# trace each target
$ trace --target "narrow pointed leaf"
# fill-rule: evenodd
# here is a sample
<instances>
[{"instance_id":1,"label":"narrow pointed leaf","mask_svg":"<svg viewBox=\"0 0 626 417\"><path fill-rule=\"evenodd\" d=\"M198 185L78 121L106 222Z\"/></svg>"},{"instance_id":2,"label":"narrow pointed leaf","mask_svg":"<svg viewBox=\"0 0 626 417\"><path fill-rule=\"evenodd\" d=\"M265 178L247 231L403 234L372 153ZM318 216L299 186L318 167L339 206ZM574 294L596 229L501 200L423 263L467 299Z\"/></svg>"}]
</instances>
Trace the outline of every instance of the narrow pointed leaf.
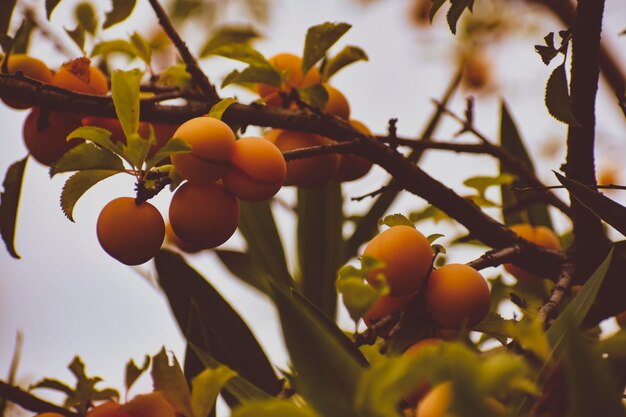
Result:
<instances>
[{"instance_id":1,"label":"narrow pointed leaf","mask_svg":"<svg viewBox=\"0 0 626 417\"><path fill-rule=\"evenodd\" d=\"M133 33L130 37L130 42L133 46L137 52L142 61L148 66L150 66L152 55L152 50L148 42L137 32L133 32Z\"/></svg>"},{"instance_id":2,"label":"narrow pointed leaf","mask_svg":"<svg viewBox=\"0 0 626 417\"><path fill-rule=\"evenodd\" d=\"M75 10L75 14L76 18L82 27L90 34L94 35L97 29L98 23L96 15L92 5L89 3L85 2L77 5Z\"/></svg>"},{"instance_id":3,"label":"narrow pointed leaf","mask_svg":"<svg viewBox=\"0 0 626 417\"><path fill-rule=\"evenodd\" d=\"M226 44L206 52L207 55L216 55L235 60L249 64L254 66L267 67L271 66L262 54L250 46L245 44Z\"/></svg>"},{"instance_id":4,"label":"narrow pointed leaf","mask_svg":"<svg viewBox=\"0 0 626 417\"><path fill-rule=\"evenodd\" d=\"M218 257L231 273L246 283L252 286L262 292L268 293L268 288L267 281L273 279L265 275L258 266L255 266L247 253L225 250L214 250Z\"/></svg>"},{"instance_id":5,"label":"narrow pointed leaf","mask_svg":"<svg viewBox=\"0 0 626 417\"><path fill-rule=\"evenodd\" d=\"M364 50L356 46L346 46L336 55L328 61L324 68L324 80L328 80L339 71L349 65L362 60L364 61L368 61L368 57Z\"/></svg>"},{"instance_id":6,"label":"narrow pointed leaf","mask_svg":"<svg viewBox=\"0 0 626 417\"><path fill-rule=\"evenodd\" d=\"M61 207L63 212L70 221L74 222L73 215L73 208L83 194L99 182L111 176L120 173L116 170L90 170L86 171L80 171L71 176L64 184L61 195Z\"/></svg>"},{"instance_id":7,"label":"narrow pointed leaf","mask_svg":"<svg viewBox=\"0 0 626 417\"><path fill-rule=\"evenodd\" d=\"M214 369L210 368L206 369L193 379L192 385L191 404L193 412L193 417L207 417L214 407L218 395L227 382L238 374L223 365Z\"/></svg>"},{"instance_id":8,"label":"narrow pointed leaf","mask_svg":"<svg viewBox=\"0 0 626 417\"><path fill-rule=\"evenodd\" d=\"M271 85L279 88L282 82L280 73L272 67L260 66L251 65L243 70L242 71L234 70L225 77L221 85L222 88L231 84L237 84L244 85L254 83L259 83Z\"/></svg>"},{"instance_id":9,"label":"narrow pointed leaf","mask_svg":"<svg viewBox=\"0 0 626 417\"><path fill-rule=\"evenodd\" d=\"M217 30L206 43L199 54L200 58L204 58L212 50L224 45L240 43L238 44L246 44L260 36L256 30L250 27L239 27L230 26L226 27L223 27Z\"/></svg>"},{"instance_id":10,"label":"narrow pointed leaf","mask_svg":"<svg viewBox=\"0 0 626 417\"><path fill-rule=\"evenodd\" d=\"M79 23L74 29L69 29L65 28L64 30L78 47L82 51L84 51L85 37L85 30L83 26Z\"/></svg>"},{"instance_id":11,"label":"narrow pointed leaf","mask_svg":"<svg viewBox=\"0 0 626 417\"><path fill-rule=\"evenodd\" d=\"M302 61L302 73L306 74L311 67L312 67L324 57L329 48L351 28L351 25L346 23L335 23L327 22L309 28L306 35Z\"/></svg>"},{"instance_id":12,"label":"narrow pointed leaf","mask_svg":"<svg viewBox=\"0 0 626 417\"><path fill-rule=\"evenodd\" d=\"M24 173L28 157L14 163L8 168L3 181L3 190L0 196L0 233L7 249L10 255L19 260L20 256L17 252L15 246L15 234L19 203L23 180Z\"/></svg>"},{"instance_id":13,"label":"narrow pointed leaf","mask_svg":"<svg viewBox=\"0 0 626 417\"><path fill-rule=\"evenodd\" d=\"M61 0L45 0L46 15L49 20L52 13Z\"/></svg>"},{"instance_id":14,"label":"narrow pointed leaf","mask_svg":"<svg viewBox=\"0 0 626 417\"><path fill-rule=\"evenodd\" d=\"M191 146L181 139L175 138L171 138L166 144L166 145L161 148L150 158L146 161L147 169L153 167L158 163L171 156L172 155L180 153L186 153L191 150Z\"/></svg>"},{"instance_id":15,"label":"narrow pointed leaf","mask_svg":"<svg viewBox=\"0 0 626 417\"><path fill-rule=\"evenodd\" d=\"M576 199L598 217L613 227L622 234L626 236L626 207L623 206L600 193L574 180L565 177L559 173L555 172L558 180L570 193Z\"/></svg>"},{"instance_id":16,"label":"narrow pointed leaf","mask_svg":"<svg viewBox=\"0 0 626 417\"><path fill-rule=\"evenodd\" d=\"M217 103L212 106L209 112L208 116L221 120L223 113L233 104L238 102L235 98L226 98L221 100Z\"/></svg>"},{"instance_id":17,"label":"narrow pointed leaf","mask_svg":"<svg viewBox=\"0 0 626 417\"><path fill-rule=\"evenodd\" d=\"M449 27L452 33L456 35L456 29L457 23L463 12L467 9L471 11L473 6L474 0L450 0L451 6L447 14L447 19Z\"/></svg>"},{"instance_id":18,"label":"narrow pointed leaf","mask_svg":"<svg viewBox=\"0 0 626 417\"><path fill-rule=\"evenodd\" d=\"M445 4L446 0L433 0L429 15L431 24L434 18L434 17L441 7Z\"/></svg>"},{"instance_id":19,"label":"narrow pointed leaf","mask_svg":"<svg viewBox=\"0 0 626 417\"><path fill-rule=\"evenodd\" d=\"M566 124L576 127L580 126L572 111L566 75L565 62L554 69L547 82L545 93L545 104L550 114L557 120Z\"/></svg>"},{"instance_id":20,"label":"narrow pointed leaf","mask_svg":"<svg viewBox=\"0 0 626 417\"><path fill-rule=\"evenodd\" d=\"M75 171L98 169L115 170L120 172L124 170L124 166L122 161L118 156L106 149L97 146L92 143L82 143L66 152L59 160L52 165L50 172L51 177L59 173Z\"/></svg>"},{"instance_id":21,"label":"narrow pointed leaf","mask_svg":"<svg viewBox=\"0 0 626 417\"><path fill-rule=\"evenodd\" d=\"M136 0L112 0L112 9L106 13L105 21L102 28L106 29L112 26L125 20L132 12L136 4Z\"/></svg>"},{"instance_id":22,"label":"narrow pointed leaf","mask_svg":"<svg viewBox=\"0 0 626 417\"><path fill-rule=\"evenodd\" d=\"M181 413L187 417L195 417L192 410L190 391L181 368L176 358L170 359L164 348L152 358L152 368L151 373L153 381L154 389L162 392L169 403L175 408L177 412Z\"/></svg>"},{"instance_id":23,"label":"narrow pointed leaf","mask_svg":"<svg viewBox=\"0 0 626 417\"><path fill-rule=\"evenodd\" d=\"M29 48L31 36L37 26L32 15L26 15L23 20L14 37L14 41L12 49L12 53L17 54L26 54Z\"/></svg>"}]
</instances>

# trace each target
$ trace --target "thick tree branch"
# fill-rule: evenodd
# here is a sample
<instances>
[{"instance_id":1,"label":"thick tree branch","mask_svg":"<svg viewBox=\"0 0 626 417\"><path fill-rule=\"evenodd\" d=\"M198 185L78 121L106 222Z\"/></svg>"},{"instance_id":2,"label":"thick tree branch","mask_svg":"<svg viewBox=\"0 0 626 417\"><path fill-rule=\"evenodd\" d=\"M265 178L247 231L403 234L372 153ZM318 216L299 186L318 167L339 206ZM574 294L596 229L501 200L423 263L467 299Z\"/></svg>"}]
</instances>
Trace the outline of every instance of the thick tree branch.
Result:
<instances>
[{"instance_id":1,"label":"thick tree branch","mask_svg":"<svg viewBox=\"0 0 626 417\"><path fill-rule=\"evenodd\" d=\"M497 250L492 250L487 252L480 257L466 264L477 270L481 270L490 267L494 267L514 261L517 256L521 253L522 248L517 245L512 246Z\"/></svg>"},{"instance_id":2,"label":"thick tree branch","mask_svg":"<svg viewBox=\"0 0 626 417\"><path fill-rule=\"evenodd\" d=\"M8 400L20 406L25 409L36 413L51 412L59 413L67 417L79 417L79 415L69 410L43 400L29 393L7 383L3 381L0 381L0 397Z\"/></svg>"}]
</instances>

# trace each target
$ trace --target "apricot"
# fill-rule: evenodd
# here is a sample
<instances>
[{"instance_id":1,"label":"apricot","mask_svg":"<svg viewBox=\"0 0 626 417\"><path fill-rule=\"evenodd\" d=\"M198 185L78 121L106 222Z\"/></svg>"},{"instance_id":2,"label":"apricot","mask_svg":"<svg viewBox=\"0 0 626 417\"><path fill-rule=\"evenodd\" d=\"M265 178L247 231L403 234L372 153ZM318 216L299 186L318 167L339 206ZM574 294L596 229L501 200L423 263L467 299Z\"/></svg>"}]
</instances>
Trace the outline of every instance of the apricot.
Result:
<instances>
[{"instance_id":1,"label":"apricot","mask_svg":"<svg viewBox=\"0 0 626 417\"><path fill-rule=\"evenodd\" d=\"M145 202L137 205L132 197L119 197L106 204L98 217L96 230L98 240L103 249L111 256L121 262L128 265L136 265L144 263L151 259L157 252L163 243L165 232L165 223L160 213L152 204Z\"/></svg>"},{"instance_id":2,"label":"apricot","mask_svg":"<svg viewBox=\"0 0 626 417\"><path fill-rule=\"evenodd\" d=\"M202 248L214 248L227 241L234 233L238 225L240 210L238 199L226 191L222 184L212 183L204 185L187 182L177 189L172 198L169 207L169 219L173 230L182 240Z\"/></svg>"},{"instance_id":3,"label":"apricot","mask_svg":"<svg viewBox=\"0 0 626 417\"><path fill-rule=\"evenodd\" d=\"M340 157L340 164L337 172L335 176L335 180L345 182L356 180L366 175L372 167L372 162L365 158L350 154L342 154ZM370 131L362 122L355 120L350 120L350 124L359 131L367 135L371 135Z\"/></svg>"},{"instance_id":4,"label":"apricot","mask_svg":"<svg viewBox=\"0 0 626 417\"><path fill-rule=\"evenodd\" d=\"M108 90L108 85L107 80L103 73L96 67L91 65L89 58L85 57L80 57L65 63L59 69L52 77L51 84L58 87L84 94L101 95L106 95Z\"/></svg>"},{"instance_id":5,"label":"apricot","mask_svg":"<svg viewBox=\"0 0 626 417\"><path fill-rule=\"evenodd\" d=\"M34 416L37 417L64 417L64 415L59 413L53 412L44 412L36 415Z\"/></svg>"},{"instance_id":6,"label":"apricot","mask_svg":"<svg viewBox=\"0 0 626 417\"><path fill-rule=\"evenodd\" d=\"M483 320L489 311L491 300L490 290L487 282L479 272L470 266L462 264L448 264L432 272L428 280L425 291L425 298L426 308L437 322L446 328L458 329L466 322L468 326L472 326Z\"/></svg>"},{"instance_id":7,"label":"apricot","mask_svg":"<svg viewBox=\"0 0 626 417\"><path fill-rule=\"evenodd\" d=\"M270 85L261 83L256 85L256 91L267 105L274 106L284 106L285 104L280 94L282 92L288 94L294 88L302 88L311 86L315 84L319 84L321 80L320 74L318 69L314 67L309 70L303 77L302 70L302 62L301 58L293 54L287 53L282 53L271 57L268 61L273 67L283 74L283 81L280 88Z\"/></svg>"},{"instance_id":8,"label":"apricot","mask_svg":"<svg viewBox=\"0 0 626 417\"><path fill-rule=\"evenodd\" d=\"M618 324L622 329L626 329L626 311L623 311L615 316L616 320Z\"/></svg>"},{"instance_id":9,"label":"apricot","mask_svg":"<svg viewBox=\"0 0 626 417\"><path fill-rule=\"evenodd\" d=\"M339 166L340 156L336 154L328 154L288 161L287 163L285 185L292 185L305 188L316 187L320 186L331 180L334 176ZM277 134L270 131L265 134L265 139L273 139L274 143L278 148L282 152L303 148L323 145L327 145L334 142L329 139L318 135L282 130Z\"/></svg>"},{"instance_id":10,"label":"apricot","mask_svg":"<svg viewBox=\"0 0 626 417\"><path fill-rule=\"evenodd\" d=\"M424 280L429 272L434 254L428 241L425 236L413 227L401 225L391 227L375 236L366 246L363 252L363 256L368 256L384 262L384 266L369 273L367 279L370 284L377 285L377 274L384 274L390 289L390 294L396 296L411 294L420 289Z\"/></svg>"},{"instance_id":11,"label":"apricot","mask_svg":"<svg viewBox=\"0 0 626 417\"><path fill-rule=\"evenodd\" d=\"M529 224L522 223L512 226L511 229L521 237L537 245L548 249L559 250L561 249L561 245L559 239L552 230L544 226L539 226L535 227ZM508 263L504 265L504 269L521 281L535 281L541 278L538 276L525 270L524 269L513 264Z\"/></svg>"},{"instance_id":12,"label":"apricot","mask_svg":"<svg viewBox=\"0 0 626 417\"><path fill-rule=\"evenodd\" d=\"M377 321L386 316L390 315L403 308L409 303L414 294L407 294L409 295L397 296L392 296L388 295L382 296L374 303L362 318L367 327L371 327Z\"/></svg>"},{"instance_id":13,"label":"apricot","mask_svg":"<svg viewBox=\"0 0 626 417\"><path fill-rule=\"evenodd\" d=\"M23 136L24 142L32 157L42 164L49 166L55 162L65 153L70 149L83 141L75 138L67 142L66 137L77 128L80 126L80 121L70 115L54 112L42 113L40 109L35 106L25 119L23 127Z\"/></svg>"},{"instance_id":14,"label":"apricot","mask_svg":"<svg viewBox=\"0 0 626 417\"><path fill-rule=\"evenodd\" d=\"M177 172L184 178L191 182L199 184L208 184L221 178L226 173L228 162L231 158L235 149L235 134L227 124L216 118L201 116L189 120L180 125L174 133L174 137L181 139L188 143L192 147L191 152L172 155L171 160Z\"/></svg>"},{"instance_id":15,"label":"apricot","mask_svg":"<svg viewBox=\"0 0 626 417\"><path fill-rule=\"evenodd\" d=\"M172 228L170 223L167 223L165 230L165 241L173 245L182 251L186 253L192 254L197 253L202 250L202 248L190 243L183 240L178 237Z\"/></svg>"},{"instance_id":16,"label":"apricot","mask_svg":"<svg viewBox=\"0 0 626 417\"><path fill-rule=\"evenodd\" d=\"M454 398L454 385L449 381L437 385L429 391L419 403L416 409L415 417L455 417L455 414L450 413L450 408ZM483 399L483 406L494 415L502 416L507 415L507 409L501 402L492 397L487 397Z\"/></svg>"},{"instance_id":17,"label":"apricot","mask_svg":"<svg viewBox=\"0 0 626 417\"><path fill-rule=\"evenodd\" d=\"M123 405L119 410L123 413L132 417L176 417L176 413L174 408L166 399L163 393L159 391L135 396L132 400Z\"/></svg>"},{"instance_id":18,"label":"apricot","mask_svg":"<svg viewBox=\"0 0 626 417\"><path fill-rule=\"evenodd\" d=\"M350 107L348 102L346 98L340 91L328 84L323 84L324 87L328 94L328 99L325 105L323 110L325 113L345 119L349 119L350 111Z\"/></svg>"},{"instance_id":19,"label":"apricot","mask_svg":"<svg viewBox=\"0 0 626 417\"><path fill-rule=\"evenodd\" d=\"M99 405L90 410L86 415L86 417L130 417L129 415L119 410L123 406L116 402L110 401Z\"/></svg>"},{"instance_id":20,"label":"apricot","mask_svg":"<svg viewBox=\"0 0 626 417\"><path fill-rule=\"evenodd\" d=\"M39 81L45 83L50 83L52 79L52 72L43 61L24 54L13 54L9 56L7 65L9 74L13 74L20 72L25 76ZM24 109L32 107L29 103L22 102L11 99L3 99L4 102L11 107L17 109Z\"/></svg>"},{"instance_id":21,"label":"apricot","mask_svg":"<svg viewBox=\"0 0 626 417\"><path fill-rule=\"evenodd\" d=\"M259 201L269 199L281 189L286 177L286 162L280 150L270 141L257 137L246 137L235 141L235 149L230 161L231 165L223 179L224 185L228 191L244 201Z\"/></svg>"}]
</instances>

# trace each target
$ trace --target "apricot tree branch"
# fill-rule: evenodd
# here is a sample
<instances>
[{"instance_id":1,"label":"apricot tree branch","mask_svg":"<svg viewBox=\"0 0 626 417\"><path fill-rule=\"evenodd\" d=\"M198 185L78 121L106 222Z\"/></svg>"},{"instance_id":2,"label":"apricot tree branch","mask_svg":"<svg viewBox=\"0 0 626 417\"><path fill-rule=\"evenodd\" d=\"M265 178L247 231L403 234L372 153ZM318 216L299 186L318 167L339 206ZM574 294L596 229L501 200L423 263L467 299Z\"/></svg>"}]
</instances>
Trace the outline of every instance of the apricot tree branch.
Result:
<instances>
[{"instance_id":1,"label":"apricot tree branch","mask_svg":"<svg viewBox=\"0 0 626 417\"><path fill-rule=\"evenodd\" d=\"M0 380L0 397L1 397L20 406L25 409L36 413L51 412L59 413L67 417L79 417L79 414L76 413L43 400L19 388Z\"/></svg>"},{"instance_id":2,"label":"apricot tree branch","mask_svg":"<svg viewBox=\"0 0 626 417\"><path fill-rule=\"evenodd\" d=\"M521 253L522 248L518 245L512 246L497 250L492 250L487 252L480 257L466 264L477 270L481 270L490 267L494 267L506 263L514 261L517 256Z\"/></svg>"},{"instance_id":3,"label":"apricot tree branch","mask_svg":"<svg viewBox=\"0 0 626 417\"><path fill-rule=\"evenodd\" d=\"M172 23L158 0L148 0L156 14L160 24L178 51L188 71L197 87L204 93L209 103L214 104L220 99L213 85L212 85L194 57L189 50L186 44L175 29Z\"/></svg>"},{"instance_id":4,"label":"apricot tree branch","mask_svg":"<svg viewBox=\"0 0 626 417\"><path fill-rule=\"evenodd\" d=\"M558 278L549 298L545 304L543 304L538 313L538 318L544 323L544 327L548 327L549 323L549 319L554 310L562 300L570 285L574 274L574 264L571 260L567 260L563 264Z\"/></svg>"}]
</instances>

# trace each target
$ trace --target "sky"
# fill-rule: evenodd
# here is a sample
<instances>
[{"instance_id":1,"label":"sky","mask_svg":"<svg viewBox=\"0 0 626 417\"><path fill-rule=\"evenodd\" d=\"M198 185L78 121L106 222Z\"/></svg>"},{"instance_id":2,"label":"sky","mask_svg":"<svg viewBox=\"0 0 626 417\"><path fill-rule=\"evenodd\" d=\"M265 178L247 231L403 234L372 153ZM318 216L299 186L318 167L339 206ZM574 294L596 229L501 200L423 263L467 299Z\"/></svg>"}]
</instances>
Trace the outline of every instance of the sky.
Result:
<instances>
[{"instance_id":1,"label":"sky","mask_svg":"<svg viewBox=\"0 0 626 417\"><path fill-rule=\"evenodd\" d=\"M145 277L153 272L150 263L132 269L107 256L96 241L95 226L99 210L112 198L132 194L133 182L122 176L110 178L89 191L76 205L73 224L64 216L57 201L67 174L49 180L47 168L32 160L27 165L17 226L16 247L23 259L16 260L0 249L0 378L8 373L17 330L25 335L17 380L26 385L47 376L73 383L67 366L74 355L81 355L89 374L102 376L105 385L123 389L123 369L130 357L140 362L146 354L156 354L163 345L183 361L184 342L162 293ZM279 52L301 53L307 27L326 21L346 21L353 26L332 51L347 45L358 45L366 51L370 61L355 64L333 78L333 85L343 91L351 105L352 117L365 122L374 133L385 133L389 118L398 118L398 134L416 138L434 108L430 99L440 97L455 70L456 40L438 16L437 26L429 31L416 27L409 18L410 0L380 0L363 7L357 1L305 0L273 1L268 24L260 26L266 37L255 46L268 57ZM461 91L449 107L462 114L466 94L476 94L476 125L489 138L497 140L500 98L504 96L533 155L539 159L539 178L554 184L550 169L558 169L563 157L563 148L558 146L566 133L566 127L550 117L543 104L543 90L550 71L533 51L533 45L540 42L547 32L563 29L557 21L540 16L530 25L508 36L506 43L486 49L493 66L492 94ZM228 274L210 251L188 257L189 263L202 272L244 318L276 366L285 368L288 362L275 312L266 298ZM497 165L489 158L431 151L420 164L429 174L462 193L470 193L461 183L471 175L497 175ZM598 101L598 162L605 165L626 150L623 138L625 124L604 83ZM0 173L27 153L21 139L22 122L27 113L0 105L0 123L3 133L0 156ZM609 34L622 60L626 63L626 36L617 37L626 14L626 4L619 0L607 0ZM104 34L106 38L123 36L156 20L146 1L139 1L131 20ZM388 177L377 167L366 178L344 186L345 200L377 189ZM210 78L219 80L238 64L217 57L201 61ZM294 248L295 219L281 207L276 208L286 248ZM450 238L461 234L463 227L425 222L419 225L423 234L443 233ZM426 205L419 197L403 195L388 213L414 211ZM450 262L467 262L480 255L479 249L458 247L449 254ZM53 16L52 27L72 26L65 18L75 1L64 0ZM65 59L36 43L33 53L55 68ZM437 131L436 138L450 139L459 126L450 119ZM225 23L244 23L236 1L226 14ZM170 193L165 191L152 201L166 216ZM362 213L371 202L347 203L346 213ZM223 247L241 249L245 246L238 233ZM255 99L239 90L227 88L222 95L236 94L242 101ZM150 380L144 377L130 395L149 390ZM288 203L294 201L294 190L284 189L277 196ZM191 31L185 38L192 47L200 44ZM567 223L555 216L558 232L565 232ZM344 328L352 328L343 310L339 319ZM609 195L624 203L624 193ZM287 253L292 265L295 254ZM483 2L477 1L476 14Z\"/></svg>"}]
</instances>

